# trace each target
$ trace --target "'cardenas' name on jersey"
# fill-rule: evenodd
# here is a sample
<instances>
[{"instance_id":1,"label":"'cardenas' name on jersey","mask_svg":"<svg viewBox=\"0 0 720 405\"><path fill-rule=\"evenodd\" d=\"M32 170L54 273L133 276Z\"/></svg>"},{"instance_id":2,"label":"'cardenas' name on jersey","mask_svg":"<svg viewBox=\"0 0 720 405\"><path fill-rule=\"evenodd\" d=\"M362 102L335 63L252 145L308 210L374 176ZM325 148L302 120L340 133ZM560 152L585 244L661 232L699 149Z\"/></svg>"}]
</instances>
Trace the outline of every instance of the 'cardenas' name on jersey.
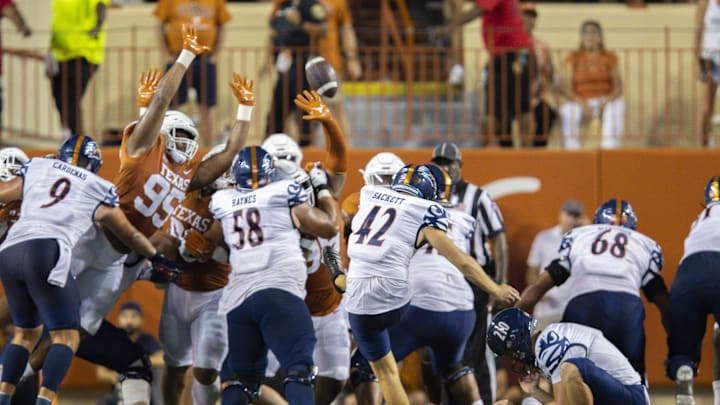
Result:
<instances>
[{"instance_id":1,"label":"'cardenas' name on jersey","mask_svg":"<svg viewBox=\"0 0 720 405\"><path fill-rule=\"evenodd\" d=\"M166 166L164 161L161 168L161 175L171 184L180 190L186 192L188 188L190 183L190 179L184 178L178 174L174 172L170 168Z\"/></svg>"},{"instance_id":2,"label":"'cardenas' name on jersey","mask_svg":"<svg viewBox=\"0 0 720 405\"><path fill-rule=\"evenodd\" d=\"M390 195L390 194L385 193L381 192L375 192L371 197L372 201L373 200L381 201L393 204L402 205L406 200L406 198L399 197Z\"/></svg>"},{"instance_id":3,"label":"'cardenas' name on jersey","mask_svg":"<svg viewBox=\"0 0 720 405\"><path fill-rule=\"evenodd\" d=\"M76 177L84 181L87 179L87 174L77 167L65 163L60 161L52 163L52 169L57 169L71 175Z\"/></svg>"}]
</instances>

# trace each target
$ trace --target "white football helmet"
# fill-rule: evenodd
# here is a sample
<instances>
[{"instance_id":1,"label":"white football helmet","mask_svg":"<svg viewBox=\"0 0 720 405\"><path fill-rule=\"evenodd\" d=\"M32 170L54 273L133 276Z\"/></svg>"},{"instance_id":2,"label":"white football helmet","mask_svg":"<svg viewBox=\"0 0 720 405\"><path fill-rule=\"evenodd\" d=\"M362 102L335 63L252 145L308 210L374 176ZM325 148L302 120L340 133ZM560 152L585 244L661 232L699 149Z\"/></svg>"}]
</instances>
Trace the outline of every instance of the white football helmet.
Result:
<instances>
[{"instance_id":1,"label":"white football helmet","mask_svg":"<svg viewBox=\"0 0 720 405\"><path fill-rule=\"evenodd\" d=\"M274 158L275 160L276 175L278 179L291 179L302 186L307 193L309 198L308 202L314 206L315 202L314 195L314 191L309 174L296 163L292 161Z\"/></svg>"},{"instance_id":2,"label":"white football helmet","mask_svg":"<svg viewBox=\"0 0 720 405\"><path fill-rule=\"evenodd\" d=\"M28 162L29 158L21 149L14 147L8 147L6 148L0 149L0 182L6 182L11 180L18 175L22 165Z\"/></svg>"},{"instance_id":3,"label":"white football helmet","mask_svg":"<svg viewBox=\"0 0 720 405\"><path fill-rule=\"evenodd\" d=\"M173 110L166 111L161 127L161 132L165 138L166 142L166 152L173 161L177 163L183 163L192 159L195 155L198 148L198 144L197 140L199 136L197 128L191 118L181 112ZM180 136L175 136L178 129L188 134L188 137Z\"/></svg>"},{"instance_id":4,"label":"white football helmet","mask_svg":"<svg viewBox=\"0 0 720 405\"><path fill-rule=\"evenodd\" d=\"M286 134L282 133L276 133L268 136L261 146L264 149L272 156L280 160L289 160L294 162L298 165L300 165L303 158L303 154L299 146L296 141Z\"/></svg>"},{"instance_id":5,"label":"white football helmet","mask_svg":"<svg viewBox=\"0 0 720 405\"><path fill-rule=\"evenodd\" d=\"M210 186L212 189L217 190L228 188L236 184L232 175L232 169L233 165L231 165L229 169L214 181ZM223 143L216 145L212 148L203 156L202 160L203 162L220 153L226 149L226 143Z\"/></svg>"},{"instance_id":6,"label":"white football helmet","mask_svg":"<svg viewBox=\"0 0 720 405\"><path fill-rule=\"evenodd\" d=\"M362 169L359 170L363 177L366 185L373 185L390 186L392 182L392 179L396 172L400 170L405 164L397 155L389 152L381 152L370 159L366 165L364 170Z\"/></svg>"}]
</instances>

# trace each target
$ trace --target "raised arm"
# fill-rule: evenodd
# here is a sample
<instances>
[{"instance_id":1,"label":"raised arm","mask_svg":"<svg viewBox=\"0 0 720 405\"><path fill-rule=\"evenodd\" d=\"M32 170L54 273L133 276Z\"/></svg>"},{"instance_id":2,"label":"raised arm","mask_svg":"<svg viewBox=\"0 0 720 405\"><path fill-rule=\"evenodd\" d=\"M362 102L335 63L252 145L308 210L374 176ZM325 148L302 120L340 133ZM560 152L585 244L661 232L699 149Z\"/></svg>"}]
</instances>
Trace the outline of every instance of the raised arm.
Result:
<instances>
[{"instance_id":1,"label":"raised arm","mask_svg":"<svg viewBox=\"0 0 720 405\"><path fill-rule=\"evenodd\" d=\"M156 92L152 98L147 111L140 119L136 126L134 127L126 145L126 153L131 157L136 157L140 155L153 145L157 138L165 115L187 69L197 55L209 50L209 47L198 43L196 29L190 25L183 25L183 50L171 68L159 82Z\"/></svg>"},{"instance_id":2,"label":"raised arm","mask_svg":"<svg viewBox=\"0 0 720 405\"><path fill-rule=\"evenodd\" d=\"M22 197L22 193L23 181L22 177L17 177L5 183L0 183L0 203L9 203L13 201L20 200Z\"/></svg>"},{"instance_id":3,"label":"raised arm","mask_svg":"<svg viewBox=\"0 0 720 405\"><path fill-rule=\"evenodd\" d=\"M319 94L315 91L311 92L306 90L302 94L298 94L295 100L295 104L308 114L303 116L303 120L311 120L318 121L322 124L325 135L326 145L326 153L323 164L330 178L329 186L333 196L337 198L341 191L346 179L347 163L347 143L343 132L338 122L334 119L330 110L323 102Z\"/></svg>"},{"instance_id":4,"label":"raised arm","mask_svg":"<svg viewBox=\"0 0 720 405\"><path fill-rule=\"evenodd\" d=\"M494 297L499 301L511 305L515 303L519 298L519 293L512 287L508 285L498 285L487 275L482 267L471 257L462 252L447 236L446 233L436 228L425 226L420 233L420 237L424 239L449 261L474 284Z\"/></svg>"},{"instance_id":5,"label":"raised arm","mask_svg":"<svg viewBox=\"0 0 720 405\"><path fill-rule=\"evenodd\" d=\"M213 182L230 168L235 157L245 146L247 142L252 110L255 102L254 85L253 81L234 72L233 79L229 84L238 103L237 116L224 150L201 163L190 184L189 191L199 189Z\"/></svg>"}]
</instances>

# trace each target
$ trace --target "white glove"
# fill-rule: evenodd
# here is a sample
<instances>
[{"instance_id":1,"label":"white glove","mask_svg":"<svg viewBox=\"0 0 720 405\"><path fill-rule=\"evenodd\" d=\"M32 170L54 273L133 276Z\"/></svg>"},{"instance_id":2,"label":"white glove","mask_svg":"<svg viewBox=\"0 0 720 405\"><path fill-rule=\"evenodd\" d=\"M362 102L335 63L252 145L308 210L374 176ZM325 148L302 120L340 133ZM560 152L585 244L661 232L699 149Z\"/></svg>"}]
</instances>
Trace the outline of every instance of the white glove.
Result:
<instances>
[{"instance_id":1,"label":"white glove","mask_svg":"<svg viewBox=\"0 0 720 405\"><path fill-rule=\"evenodd\" d=\"M323 190L327 190L329 187L329 181L327 173L316 165L310 170L309 174L312 186L318 193Z\"/></svg>"}]
</instances>

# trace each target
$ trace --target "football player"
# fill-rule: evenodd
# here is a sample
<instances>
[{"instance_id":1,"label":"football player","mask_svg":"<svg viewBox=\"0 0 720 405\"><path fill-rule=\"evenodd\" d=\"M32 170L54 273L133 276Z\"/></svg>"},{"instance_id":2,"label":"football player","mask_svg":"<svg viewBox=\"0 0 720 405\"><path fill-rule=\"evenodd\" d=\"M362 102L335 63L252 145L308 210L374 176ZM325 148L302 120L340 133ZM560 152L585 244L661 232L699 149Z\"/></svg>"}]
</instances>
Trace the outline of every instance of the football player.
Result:
<instances>
[{"instance_id":1,"label":"football player","mask_svg":"<svg viewBox=\"0 0 720 405\"><path fill-rule=\"evenodd\" d=\"M124 130L120 150L120 170L116 179L120 206L130 221L147 237L163 226L187 192L197 190L211 183L229 168L235 155L246 143L254 100L253 83L235 73L230 85L238 102L238 114L225 149L204 162L196 158L198 132L192 120L180 112L167 110L185 71L196 55L209 50L197 41L197 33L193 27L185 25L183 29L183 49L176 62L161 80L159 72L155 70L143 74L138 91L138 104L143 115ZM121 240L99 229L95 234L86 234L82 250L73 252L73 269L83 270L77 277L81 300L81 325L93 338L83 342L77 355L116 371L124 372L130 358L124 350L106 350L111 341L127 340L122 332L104 319L121 294L138 278L140 271L147 268L143 260L139 260ZM147 377L148 367L140 356L137 370L126 374L132 378L123 381L123 397L126 403L145 402L149 396L149 385L139 380ZM157 275L152 272L146 272L151 279Z\"/></svg>"},{"instance_id":2,"label":"football player","mask_svg":"<svg viewBox=\"0 0 720 405\"><path fill-rule=\"evenodd\" d=\"M487 276L477 262L465 254L447 237L448 215L440 205L432 201L436 196L437 188L434 178L427 166L410 164L405 166L395 175L390 189L374 186L364 186L361 191L359 210L352 223L352 234L348 242L348 253L350 264L347 279L347 289L344 300L348 311L352 331L361 353L370 363L374 373L379 379L384 398L390 405L407 404L408 400L401 385L396 362L391 351L388 329L400 320L408 305L411 291L408 279L408 263L417 249L427 243L433 246L473 282L502 302L512 304L518 299L519 295L511 286L498 286Z\"/></svg>"},{"instance_id":3,"label":"football player","mask_svg":"<svg viewBox=\"0 0 720 405\"><path fill-rule=\"evenodd\" d=\"M35 158L23 165L20 176L6 183L0 192L0 201L5 203L23 198L21 209L23 214L9 232L0 252L0 262L4 263L0 273L15 327L13 339L4 352L2 383L0 383L0 404L10 404L11 398L27 364L30 352L38 342L44 326L48 328L52 344L43 365L43 382L36 404L50 404L66 374L79 343L78 294L74 278L70 274L70 257L72 248L95 221L99 222L143 257L149 258L154 264L174 268L174 264L165 259L141 233L129 223L125 215L118 207L118 198L115 186L96 175L102 163L100 152L96 143L88 137L75 135L69 138L63 143L58 153L58 159Z\"/></svg>"},{"instance_id":4,"label":"football player","mask_svg":"<svg viewBox=\"0 0 720 405\"><path fill-rule=\"evenodd\" d=\"M676 381L677 389L676 403L680 405L690 405L695 403L692 390L693 381L700 360L702 341L705 331L707 315L714 314L716 322L720 320L720 306L716 293L720 280L716 275L717 262L720 257L720 178L714 175L708 182L704 190L705 207L693 223L689 233L684 242L684 253L672 285L670 297L672 312L668 338L669 355L666 363L668 377Z\"/></svg>"},{"instance_id":5,"label":"football player","mask_svg":"<svg viewBox=\"0 0 720 405\"><path fill-rule=\"evenodd\" d=\"M475 319L473 304L473 292L460 271L430 245L417 250L410 262L409 281L413 292L409 308L398 324L390 327L389 332L392 353L400 361L415 350L428 345L433 351L432 361L433 368L443 377L450 403L470 405L481 400L472 369L462 364L464 349L473 330ZM475 227L475 220L469 215L452 207L449 199L453 185L449 174L436 165L427 164L438 186L436 201L446 207L449 218L448 236L463 253L469 252L470 239Z\"/></svg>"},{"instance_id":6,"label":"football player","mask_svg":"<svg viewBox=\"0 0 720 405\"><path fill-rule=\"evenodd\" d=\"M646 387L642 384L640 376L633 368L627 359L599 330L583 325L567 322L551 324L542 330L535 330L536 321L526 313L517 308L510 308L500 312L493 318L487 333L487 344L497 356L509 356L522 370L524 375L520 379L521 388L542 403L550 403L580 405L601 404L646 405L651 404ZM546 391L538 386L540 373L552 383L552 393ZM509 401L501 401L496 404L507 405Z\"/></svg>"},{"instance_id":7,"label":"football player","mask_svg":"<svg viewBox=\"0 0 720 405\"><path fill-rule=\"evenodd\" d=\"M0 182L5 183L10 181L18 176L22 165L28 162L29 158L22 150L14 147L0 148ZM18 219L20 214L21 199L7 203L0 203L0 244L4 241L8 231Z\"/></svg>"},{"instance_id":8,"label":"football player","mask_svg":"<svg viewBox=\"0 0 720 405\"><path fill-rule=\"evenodd\" d=\"M231 375L230 380L223 392L223 403L248 404L257 397L261 380L267 367L267 350L272 350L287 373L285 381L285 396L290 404L314 404L312 386L316 373L312 355L316 340L310 314L304 302L307 268L300 247L300 232L330 239L337 233L336 201L328 190L327 176L312 172L313 186L318 192L317 208L309 206L307 192L293 180L273 180L274 162L271 156L261 147L247 147L241 152L233 166L236 188L216 192L212 198L210 208L216 220L205 236L215 243L225 242L230 249L231 276L220 301L220 312L228 317L229 351L226 363ZM202 253L190 250L183 253L192 257L203 257Z\"/></svg>"},{"instance_id":9,"label":"football player","mask_svg":"<svg viewBox=\"0 0 720 405\"><path fill-rule=\"evenodd\" d=\"M218 314L218 305L222 289L227 284L230 267L227 261L227 250L222 246L216 246L202 236L214 221L209 209L210 198L215 191L229 187L231 182L227 176L223 175L210 185L189 193L186 198L175 210L167 222L164 230L155 233L151 239L162 252L169 252L168 257L178 262L183 272L166 288L161 315L159 332L166 368L163 381L163 398L165 404L178 404L184 387L186 370L192 365L193 371L192 395L194 404L201 405L215 404L219 395L218 372L227 351L227 328L225 318ZM211 252L212 258L204 263L183 260L176 255L182 239L187 243L195 243L194 249ZM213 147L203 158L204 162L226 148L224 143Z\"/></svg>"},{"instance_id":10,"label":"football player","mask_svg":"<svg viewBox=\"0 0 720 405\"><path fill-rule=\"evenodd\" d=\"M315 405L328 405L337 397L349 375L350 343L346 314L341 305L342 296L333 282L343 274L339 261L339 234L330 239L316 238L309 235L302 235L302 246L305 254L308 270L305 302L312 316L317 342L313 356L318 368L318 376L316 382ZM328 172L333 194L338 196L343 186L347 164L347 148L344 134L327 107L316 92L306 92L296 97L295 104L306 113L303 119L321 122L326 135L326 155L322 165ZM302 161L302 153L296 143L285 134L273 134L263 144L271 155L277 159L276 164L280 166L288 161L299 163ZM293 176L300 184L310 183L310 179L303 170L296 166ZM310 184L309 193L314 193Z\"/></svg>"},{"instance_id":11,"label":"football player","mask_svg":"<svg viewBox=\"0 0 720 405\"><path fill-rule=\"evenodd\" d=\"M529 312L548 290L567 281L571 283L570 294L562 321L578 323L599 329L629 360L644 380L645 370L645 337L643 324L646 312L638 291L642 290L648 300L656 305L661 315L664 327L668 330L670 319L670 304L668 291L661 273L663 258L660 246L652 239L637 231L637 218L630 204L620 199L610 199L599 206L594 215L593 224L573 229L564 236L559 248L560 258L553 261L531 286L524 291L518 307Z\"/></svg>"}]
</instances>

